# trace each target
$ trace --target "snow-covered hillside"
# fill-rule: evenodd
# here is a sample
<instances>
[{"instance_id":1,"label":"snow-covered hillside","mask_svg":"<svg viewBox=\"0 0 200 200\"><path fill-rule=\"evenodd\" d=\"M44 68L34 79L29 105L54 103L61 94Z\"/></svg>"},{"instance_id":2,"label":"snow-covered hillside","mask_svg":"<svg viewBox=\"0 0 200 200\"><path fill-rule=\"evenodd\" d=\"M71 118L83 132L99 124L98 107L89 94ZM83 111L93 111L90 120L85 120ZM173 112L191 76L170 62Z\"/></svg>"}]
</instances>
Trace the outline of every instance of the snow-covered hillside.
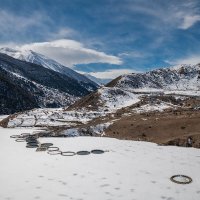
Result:
<instances>
[{"instance_id":1,"label":"snow-covered hillside","mask_svg":"<svg viewBox=\"0 0 200 200\"><path fill-rule=\"evenodd\" d=\"M124 107L126 107L135 104L141 100L139 98L141 95L134 94L130 92L123 90L119 88L111 88L103 87L100 89L98 89L98 93L100 96L99 100L103 106L105 108L110 111L115 111Z\"/></svg>"},{"instance_id":2,"label":"snow-covered hillside","mask_svg":"<svg viewBox=\"0 0 200 200\"><path fill-rule=\"evenodd\" d=\"M0 114L8 114L34 108L43 107L54 107L68 106L72 104L77 99L90 93L90 89L86 89L86 87L76 80L70 77L65 75L43 67L43 66L35 64L28 62L22 61L0 53L0 97L1 95L0 102Z\"/></svg>"},{"instance_id":3,"label":"snow-covered hillside","mask_svg":"<svg viewBox=\"0 0 200 200\"><path fill-rule=\"evenodd\" d=\"M17 59L24 61L30 62L36 64L41 65L44 67L60 73L63 74L64 74L69 77L74 79L79 82L82 86L91 91L95 90L97 88L97 84L89 79L85 76L76 72L73 70L69 68L62 65L54 60L47 57L41 54L35 52L31 50L17 50L5 47L4 48L0 48L0 53L2 53Z\"/></svg>"},{"instance_id":4,"label":"snow-covered hillside","mask_svg":"<svg viewBox=\"0 0 200 200\"><path fill-rule=\"evenodd\" d=\"M103 154L99 155L92 154L83 156L76 155L72 156L50 155L45 152L36 152L35 149L27 149L24 142L15 142L15 140L10 138L10 135L33 132L37 130L31 129L4 129L0 128L0 160L2 161L0 167L0 181L0 199L31 200L39 199L46 200L78 199L97 200L107 199L114 200L200 200L200 175L199 170L200 166L198 149L166 146L159 146L155 144L146 142L125 141L108 138L86 137L64 138L39 138L39 143L50 142L55 146L59 147L61 151L78 151L85 150L89 151L96 149L109 150ZM190 176L193 180L191 184L182 185L171 182L170 177L177 174L182 174Z\"/></svg>"},{"instance_id":5,"label":"snow-covered hillside","mask_svg":"<svg viewBox=\"0 0 200 200\"><path fill-rule=\"evenodd\" d=\"M200 65L180 65L182 66L177 66L169 68L163 68L151 71L144 73L135 73L131 74L123 75L112 81L109 85L109 86L113 87L113 86L129 90L139 89L141 92L143 88L145 92L148 91L157 89L161 89L164 91L186 91L190 90L195 91L199 91L200 89Z\"/></svg>"},{"instance_id":6,"label":"snow-covered hillside","mask_svg":"<svg viewBox=\"0 0 200 200\"><path fill-rule=\"evenodd\" d=\"M94 92L82 98L70 106L69 109L74 111L79 110L83 112L89 110L101 112L103 113L106 112L110 113L115 112L119 109L135 104L140 101L140 96L143 96L140 94L135 94L131 92L123 90L123 89L115 87L110 88L108 87L102 87L95 92Z\"/></svg>"},{"instance_id":7,"label":"snow-covered hillside","mask_svg":"<svg viewBox=\"0 0 200 200\"><path fill-rule=\"evenodd\" d=\"M106 85L106 87L102 87L95 92L83 98L75 103L72 107L72 109L82 109L86 108L89 110L107 110L111 112L120 109L124 107L130 106L139 102L141 96L167 95L171 95L175 97L180 95L185 96L200 96L200 65L182 65L177 67L165 68L159 69L144 73L138 73L126 74L119 77L115 79Z\"/></svg>"}]
</instances>

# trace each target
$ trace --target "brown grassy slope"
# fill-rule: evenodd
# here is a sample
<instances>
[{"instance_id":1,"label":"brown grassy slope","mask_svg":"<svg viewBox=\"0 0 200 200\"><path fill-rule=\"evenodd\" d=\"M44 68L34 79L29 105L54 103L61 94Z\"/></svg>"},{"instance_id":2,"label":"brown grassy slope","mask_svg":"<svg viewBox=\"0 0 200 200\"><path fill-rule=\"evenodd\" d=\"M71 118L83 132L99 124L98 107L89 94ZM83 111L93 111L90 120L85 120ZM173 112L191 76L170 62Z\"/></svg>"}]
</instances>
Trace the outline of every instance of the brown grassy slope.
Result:
<instances>
[{"instance_id":1,"label":"brown grassy slope","mask_svg":"<svg viewBox=\"0 0 200 200\"><path fill-rule=\"evenodd\" d=\"M137 140L141 140L153 142L161 144L167 144L185 146L185 143L188 136L192 136L194 142L193 146L200 147L200 111L193 111L187 110L189 111L173 112L175 111L169 112L158 113L144 114L134 114L130 116L124 117L117 121L106 130L106 137L113 137L121 139Z\"/></svg>"},{"instance_id":2,"label":"brown grassy slope","mask_svg":"<svg viewBox=\"0 0 200 200\"><path fill-rule=\"evenodd\" d=\"M105 86L107 87L115 87L118 82L122 77L123 76L120 76L114 79Z\"/></svg>"},{"instance_id":3,"label":"brown grassy slope","mask_svg":"<svg viewBox=\"0 0 200 200\"><path fill-rule=\"evenodd\" d=\"M75 102L74 104L70 106L66 109L67 111L76 109L77 110L83 108L88 108L86 107L90 106L90 110L95 110L93 111L97 110L99 102L99 95L97 91L95 91L88 95Z\"/></svg>"}]
</instances>

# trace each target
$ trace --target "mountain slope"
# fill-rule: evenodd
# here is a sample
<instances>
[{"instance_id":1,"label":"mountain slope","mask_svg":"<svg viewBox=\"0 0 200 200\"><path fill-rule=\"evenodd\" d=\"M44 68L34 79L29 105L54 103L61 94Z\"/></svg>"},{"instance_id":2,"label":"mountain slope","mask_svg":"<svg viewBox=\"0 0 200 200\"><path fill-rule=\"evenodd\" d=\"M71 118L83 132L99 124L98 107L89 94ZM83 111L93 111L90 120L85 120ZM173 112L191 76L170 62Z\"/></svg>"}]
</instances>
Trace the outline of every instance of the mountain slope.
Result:
<instances>
[{"instance_id":1,"label":"mountain slope","mask_svg":"<svg viewBox=\"0 0 200 200\"><path fill-rule=\"evenodd\" d=\"M131 89L148 89L158 89L169 90L173 91L180 90L186 91L187 90L200 90L200 65L180 65L182 66L177 66L169 68L163 68L144 73L136 73L124 75L110 82L107 86L110 87L117 87L130 90Z\"/></svg>"},{"instance_id":2,"label":"mountain slope","mask_svg":"<svg viewBox=\"0 0 200 200\"><path fill-rule=\"evenodd\" d=\"M1 68L0 69L0 113L2 114L6 114L13 113L16 111L21 111L27 109L31 109L37 107L38 107L38 105L35 97L31 95L31 91L27 90L23 90L19 85L16 80L15 77L10 74L5 70ZM21 84L23 84L22 81ZM14 83L13 81L14 79Z\"/></svg>"},{"instance_id":3,"label":"mountain slope","mask_svg":"<svg viewBox=\"0 0 200 200\"><path fill-rule=\"evenodd\" d=\"M0 114L7 114L37 107L54 107L67 106L71 104L80 97L89 94L89 91L78 82L74 79L67 76L43 67L39 65L26 62L18 60L4 54L0 54L0 86L1 84L0 93Z\"/></svg>"},{"instance_id":4,"label":"mountain slope","mask_svg":"<svg viewBox=\"0 0 200 200\"><path fill-rule=\"evenodd\" d=\"M6 48L0 48L0 53L2 53L17 59L24 61L30 62L36 64L41 65L46 68L58 72L74 79L79 82L79 84L83 86L85 88L90 91L93 91L97 89L98 85L94 82L83 75L78 73L71 69L62 65L59 63L43 55L30 50L26 50L22 51L9 48L5 47Z\"/></svg>"},{"instance_id":5,"label":"mountain slope","mask_svg":"<svg viewBox=\"0 0 200 200\"><path fill-rule=\"evenodd\" d=\"M78 101L73 105L68 108L74 110L80 109L95 110L105 110L111 112L118 110L118 109L136 104L137 105L140 101L142 96L165 94L176 94L196 96L200 96L200 66L198 65L190 66L192 65L177 66L169 68L159 69L144 73L136 73L123 75L115 79L109 83L107 85L90 94Z\"/></svg>"}]
</instances>

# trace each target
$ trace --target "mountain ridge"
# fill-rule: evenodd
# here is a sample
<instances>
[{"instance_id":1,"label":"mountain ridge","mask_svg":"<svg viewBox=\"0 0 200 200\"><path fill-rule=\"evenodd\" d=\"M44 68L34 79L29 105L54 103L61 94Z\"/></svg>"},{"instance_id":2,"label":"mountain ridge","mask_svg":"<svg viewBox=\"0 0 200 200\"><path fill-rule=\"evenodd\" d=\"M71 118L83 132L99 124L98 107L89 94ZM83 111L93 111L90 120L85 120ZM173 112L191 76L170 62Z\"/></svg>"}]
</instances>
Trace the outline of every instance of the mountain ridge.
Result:
<instances>
[{"instance_id":1,"label":"mountain ridge","mask_svg":"<svg viewBox=\"0 0 200 200\"><path fill-rule=\"evenodd\" d=\"M165 68L161 68L153 70L148 72L142 73L136 73L126 74L119 77L118 77L109 83L108 82L107 86L124 88L138 89L149 88L154 89L175 90L188 90L186 89L195 90L200 90L200 65L198 64L196 65L181 65Z\"/></svg>"},{"instance_id":2,"label":"mountain ridge","mask_svg":"<svg viewBox=\"0 0 200 200\"><path fill-rule=\"evenodd\" d=\"M0 54L0 72L1 70L0 83L1 87L0 92L0 101L1 105L0 109L0 113L4 114L8 114L25 110L30 109L41 107L59 107L68 106L74 102L82 96L85 96L91 92L84 87L78 82L74 79L67 76L46 68L42 66L36 64L23 61L13 58L5 54Z\"/></svg>"},{"instance_id":3,"label":"mountain ridge","mask_svg":"<svg viewBox=\"0 0 200 200\"><path fill-rule=\"evenodd\" d=\"M93 91L97 89L98 85L93 81L89 79L85 76L69 68L64 66L56 61L41 54L33 51L31 50L18 50L6 47L2 47L4 48L0 48L0 53L2 53L17 59L28 62L40 65L48 69L58 72L67 76L73 78L77 81L84 87L88 90L91 91Z\"/></svg>"},{"instance_id":4,"label":"mountain ridge","mask_svg":"<svg viewBox=\"0 0 200 200\"><path fill-rule=\"evenodd\" d=\"M174 67L166 68L162 68L143 73L134 73L122 75L113 80L105 86L90 94L84 97L76 102L67 109L73 109L100 110L106 110L112 112L135 103L140 102L140 98L144 95L166 95L170 94L190 96L200 96L200 65L182 65Z\"/></svg>"}]
</instances>

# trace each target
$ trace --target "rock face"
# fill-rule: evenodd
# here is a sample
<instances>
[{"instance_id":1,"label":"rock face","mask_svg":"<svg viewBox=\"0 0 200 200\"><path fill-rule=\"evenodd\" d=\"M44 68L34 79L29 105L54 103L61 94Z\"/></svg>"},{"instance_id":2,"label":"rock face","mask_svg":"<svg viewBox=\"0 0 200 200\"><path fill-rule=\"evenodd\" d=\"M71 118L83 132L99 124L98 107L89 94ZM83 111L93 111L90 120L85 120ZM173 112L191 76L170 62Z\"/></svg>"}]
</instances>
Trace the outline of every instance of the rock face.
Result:
<instances>
[{"instance_id":1,"label":"rock face","mask_svg":"<svg viewBox=\"0 0 200 200\"><path fill-rule=\"evenodd\" d=\"M0 114L8 114L25 110L40 107L54 107L67 106L71 104L81 97L90 93L90 91L74 78L65 75L46 68L40 65L18 60L4 54L0 54Z\"/></svg>"},{"instance_id":2,"label":"rock face","mask_svg":"<svg viewBox=\"0 0 200 200\"><path fill-rule=\"evenodd\" d=\"M180 90L184 91L187 90L200 90L200 65L180 65L182 66L178 66L169 68L164 68L151 71L144 73L136 73L124 75L114 80L107 85L109 87L117 87L125 89L152 89L175 90L173 91Z\"/></svg>"}]
</instances>

